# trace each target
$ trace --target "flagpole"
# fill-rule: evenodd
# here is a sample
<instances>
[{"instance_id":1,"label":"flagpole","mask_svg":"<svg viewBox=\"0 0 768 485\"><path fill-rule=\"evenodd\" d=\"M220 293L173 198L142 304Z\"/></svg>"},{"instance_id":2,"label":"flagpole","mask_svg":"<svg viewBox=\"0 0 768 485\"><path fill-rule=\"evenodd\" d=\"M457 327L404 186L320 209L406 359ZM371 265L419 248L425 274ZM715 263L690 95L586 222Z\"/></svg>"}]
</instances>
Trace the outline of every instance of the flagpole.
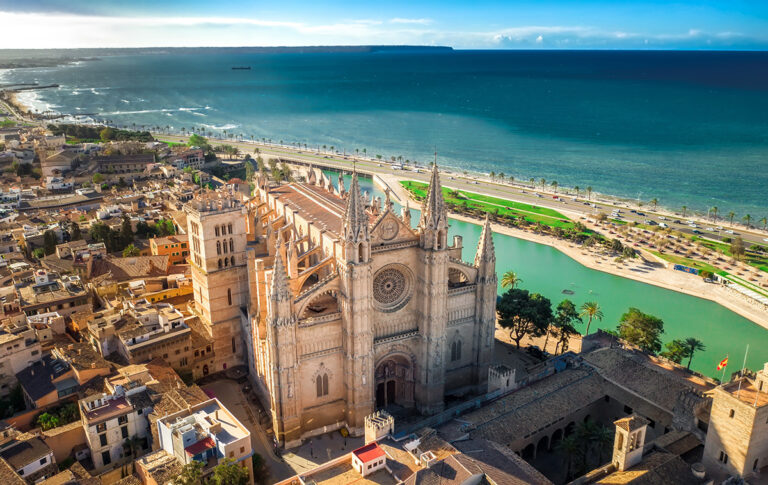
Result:
<instances>
[{"instance_id":1,"label":"flagpole","mask_svg":"<svg viewBox=\"0 0 768 485\"><path fill-rule=\"evenodd\" d=\"M742 368L740 372L739 386L738 387L737 394L737 398L739 398L740 392L741 384L743 380L742 378L744 373L744 370L746 366L746 362L749 348L749 344L747 344L745 354L744 360Z\"/></svg>"},{"instance_id":2,"label":"flagpole","mask_svg":"<svg viewBox=\"0 0 768 485\"><path fill-rule=\"evenodd\" d=\"M724 366L723 367L723 371L721 380L721 384L723 383L724 379L725 371L727 366L727 361L729 357L729 354L727 354L726 357L725 362L726 360L726 365Z\"/></svg>"}]
</instances>

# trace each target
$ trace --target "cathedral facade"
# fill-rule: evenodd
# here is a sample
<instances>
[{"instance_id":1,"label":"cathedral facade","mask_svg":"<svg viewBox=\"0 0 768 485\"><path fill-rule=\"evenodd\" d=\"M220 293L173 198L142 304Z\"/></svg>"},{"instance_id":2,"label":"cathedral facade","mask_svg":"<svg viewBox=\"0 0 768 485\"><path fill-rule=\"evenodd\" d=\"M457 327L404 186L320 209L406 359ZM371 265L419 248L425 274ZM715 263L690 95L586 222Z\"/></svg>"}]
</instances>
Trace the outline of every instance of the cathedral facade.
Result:
<instances>
[{"instance_id":1,"label":"cathedral facade","mask_svg":"<svg viewBox=\"0 0 768 485\"><path fill-rule=\"evenodd\" d=\"M282 446L296 446L306 438L346 426L353 435L363 434L365 417L380 408L394 406L432 415L443 410L446 396L486 392L488 369L493 350L497 281L491 228L486 220L473 265L461 261L462 238L448 242L448 220L437 168L433 169L429 188L417 227L412 229L411 214L407 206L397 215L391 201L363 197L356 173L347 190L341 178L336 188L321 171L309 168L301 176L306 182L275 185L262 178L251 199L244 203L247 288L234 294L247 300L241 314L243 353L256 386L270 403L274 431ZM240 281L240 253L236 244L235 268L220 268ZM227 326L221 346L236 332ZM213 320L219 312L211 310Z\"/></svg>"}]
</instances>

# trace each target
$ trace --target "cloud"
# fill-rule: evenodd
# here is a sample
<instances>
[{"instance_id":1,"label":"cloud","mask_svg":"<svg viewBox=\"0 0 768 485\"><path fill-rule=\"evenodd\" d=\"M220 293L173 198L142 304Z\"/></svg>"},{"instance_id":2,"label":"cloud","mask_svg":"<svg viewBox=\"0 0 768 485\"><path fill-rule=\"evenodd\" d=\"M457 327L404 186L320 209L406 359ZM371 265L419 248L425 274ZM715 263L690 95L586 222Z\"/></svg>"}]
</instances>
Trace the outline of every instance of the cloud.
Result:
<instances>
[{"instance_id":1,"label":"cloud","mask_svg":"<svg viewBox=\"0 0 768 485\"><path fill-rule=\"evenodd\" d=\"M428 25L434 22L432 19L424 18L393 18L388 21L394 24L409 24Z\"/></svg>"},{"instance_id":2,"label":"cloud","mask_svg":"<svg viewBox=\"0 0 768 485\"><path fill-rule=\"evenodd\" d=\"M536 38L536 43L540 43L539 44L543 43L543 37L544 36L540 35Z\"/></svg>"}]
</instances>

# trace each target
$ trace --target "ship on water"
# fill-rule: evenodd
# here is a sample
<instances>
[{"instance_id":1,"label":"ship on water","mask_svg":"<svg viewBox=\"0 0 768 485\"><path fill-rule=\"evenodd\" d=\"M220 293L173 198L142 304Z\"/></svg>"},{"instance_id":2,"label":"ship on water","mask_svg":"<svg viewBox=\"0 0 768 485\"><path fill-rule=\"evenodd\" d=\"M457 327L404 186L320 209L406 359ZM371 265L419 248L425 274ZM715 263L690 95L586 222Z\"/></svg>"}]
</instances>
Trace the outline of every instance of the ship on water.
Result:
<instances>
[{"instance_id":1,"label":"ship on water","mask_svg":"<svg viewBox=\"0 0 768 485\"><path fill-rule=\"evenodd\" d=\"M230 69L235 70L251 70L251 66L234 66Z\"/></svg>"}]
</instances>

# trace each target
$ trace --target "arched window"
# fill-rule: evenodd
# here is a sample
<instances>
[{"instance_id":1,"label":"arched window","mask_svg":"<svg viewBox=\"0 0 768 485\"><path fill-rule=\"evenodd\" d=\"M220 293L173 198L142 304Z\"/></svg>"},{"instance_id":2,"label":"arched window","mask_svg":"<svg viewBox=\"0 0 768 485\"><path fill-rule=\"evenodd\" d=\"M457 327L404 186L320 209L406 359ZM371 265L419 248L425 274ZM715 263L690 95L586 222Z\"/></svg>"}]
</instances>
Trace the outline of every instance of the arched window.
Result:
<instances>
[{"instance_id":1,"label":"arched window","mask_svg":"<svg viewBox=\"0 0 768 485\"><path fill-rule=\"evenodd\" d=\"M226 258L224 258L224 266L227 267L228 267L229 260Z\"/></svg>"},{"instance_id":2,"label":"arched window","mask_svg":"<svg viewBox=\"0 0 768 485\"><path fill-rule=\"evenodd\" d=\"M327 374L317 375L316 382L316 388L317 398L322 397L328 395L329 380Z\"/></svg>"},{"instance_id":3,"label":"arched window","mask_svg":"<svg viewBox=\"0 0 768 485\"><path fill-rule=\"evenodd\" d=\"M218 268L221 269L222 267L222 261L220 258L218 261Z\"/></svg>"},{"instance_id":4,"label":"arched window","mask_svg":"<svg viewBox=\"0 0 768 485\"><path fill-rule=\"evenodd\" d=\"M226 240L224 240L222 246L223 244L223 252L226 254L228 252L228 248ZM218 240L217 243L219 242Z\"/></svg>"},{"instance_id":5,"label":"arched window","mask_svg":"<svg viewBox=\"0 0 768 485\"><path fill-rule=\"evenodd\" d=\"M232 234L232 225L233 224L229 223L228 228L228 233L231 234Z\"/></svg>"},{"instance_id":6,"label":"arched window","mask_svg":"<svg viewBox=\"0 0 768 485\"><path fill-rule=\"evenodd\" d=\"M235 257L233 256L230 257L231 265L234 266L235 264Z\"/></svg>"},{"instance_id":7,"label":"arched window","mask_svg":"<svg viewBox=\"0 0 768 485\"><path fill-rule=\"evenodd\" d=\"M217 238L220 234L219 226L215 226L215 235Z\"/></svg>"},{"instance_id":8,"label":"arched window","mask_svg":"<svg viewBox=\"0 0 768 485\"><path fill-rule=\"evenodd\" d=\"M232 296L231 289L228 289L227 291L228 305L232 306ZM233 341L234 343L234 340Z\"/></svg>"},{"instance_id":9,"label":"arched window","mask_svg":"<svg viewBox=\"0 0 768 485\"><path fill-rule=\"evenodd\" d=\"M230 238L229 243L229 248L230 252L234 252L234 245L233 238Z\"/></svg>"},{"instance_id":10,"label":"arched window","mask_svg":"<svg viewBox=\"0 0 768 485\"><path fill-rule=\"evenodd\" d=\"M451 343L451 361L457 361L461 359L461 340L457 340Z\"/></svg>"},{"instance_id":11,"label":"arched window","mask_svg":"<svg viewBox=\"0 0 768 485\"><path fill-rule=\"evenodd\" d=\"M232 352L233 354L236 353L236 342L235 337L232 337L231 342L232 348Z\"/></svg>"},{"instance_id":12,"label":"arched window","mask_svg":"<svg viewBox=\"0 0 768 485\"><path fill-rule=\"evenodd\" d=\"M221 253L221 246L220 241L217 241L216 244L217 255L220 255Z\"/></svg>"}]
</instances>

